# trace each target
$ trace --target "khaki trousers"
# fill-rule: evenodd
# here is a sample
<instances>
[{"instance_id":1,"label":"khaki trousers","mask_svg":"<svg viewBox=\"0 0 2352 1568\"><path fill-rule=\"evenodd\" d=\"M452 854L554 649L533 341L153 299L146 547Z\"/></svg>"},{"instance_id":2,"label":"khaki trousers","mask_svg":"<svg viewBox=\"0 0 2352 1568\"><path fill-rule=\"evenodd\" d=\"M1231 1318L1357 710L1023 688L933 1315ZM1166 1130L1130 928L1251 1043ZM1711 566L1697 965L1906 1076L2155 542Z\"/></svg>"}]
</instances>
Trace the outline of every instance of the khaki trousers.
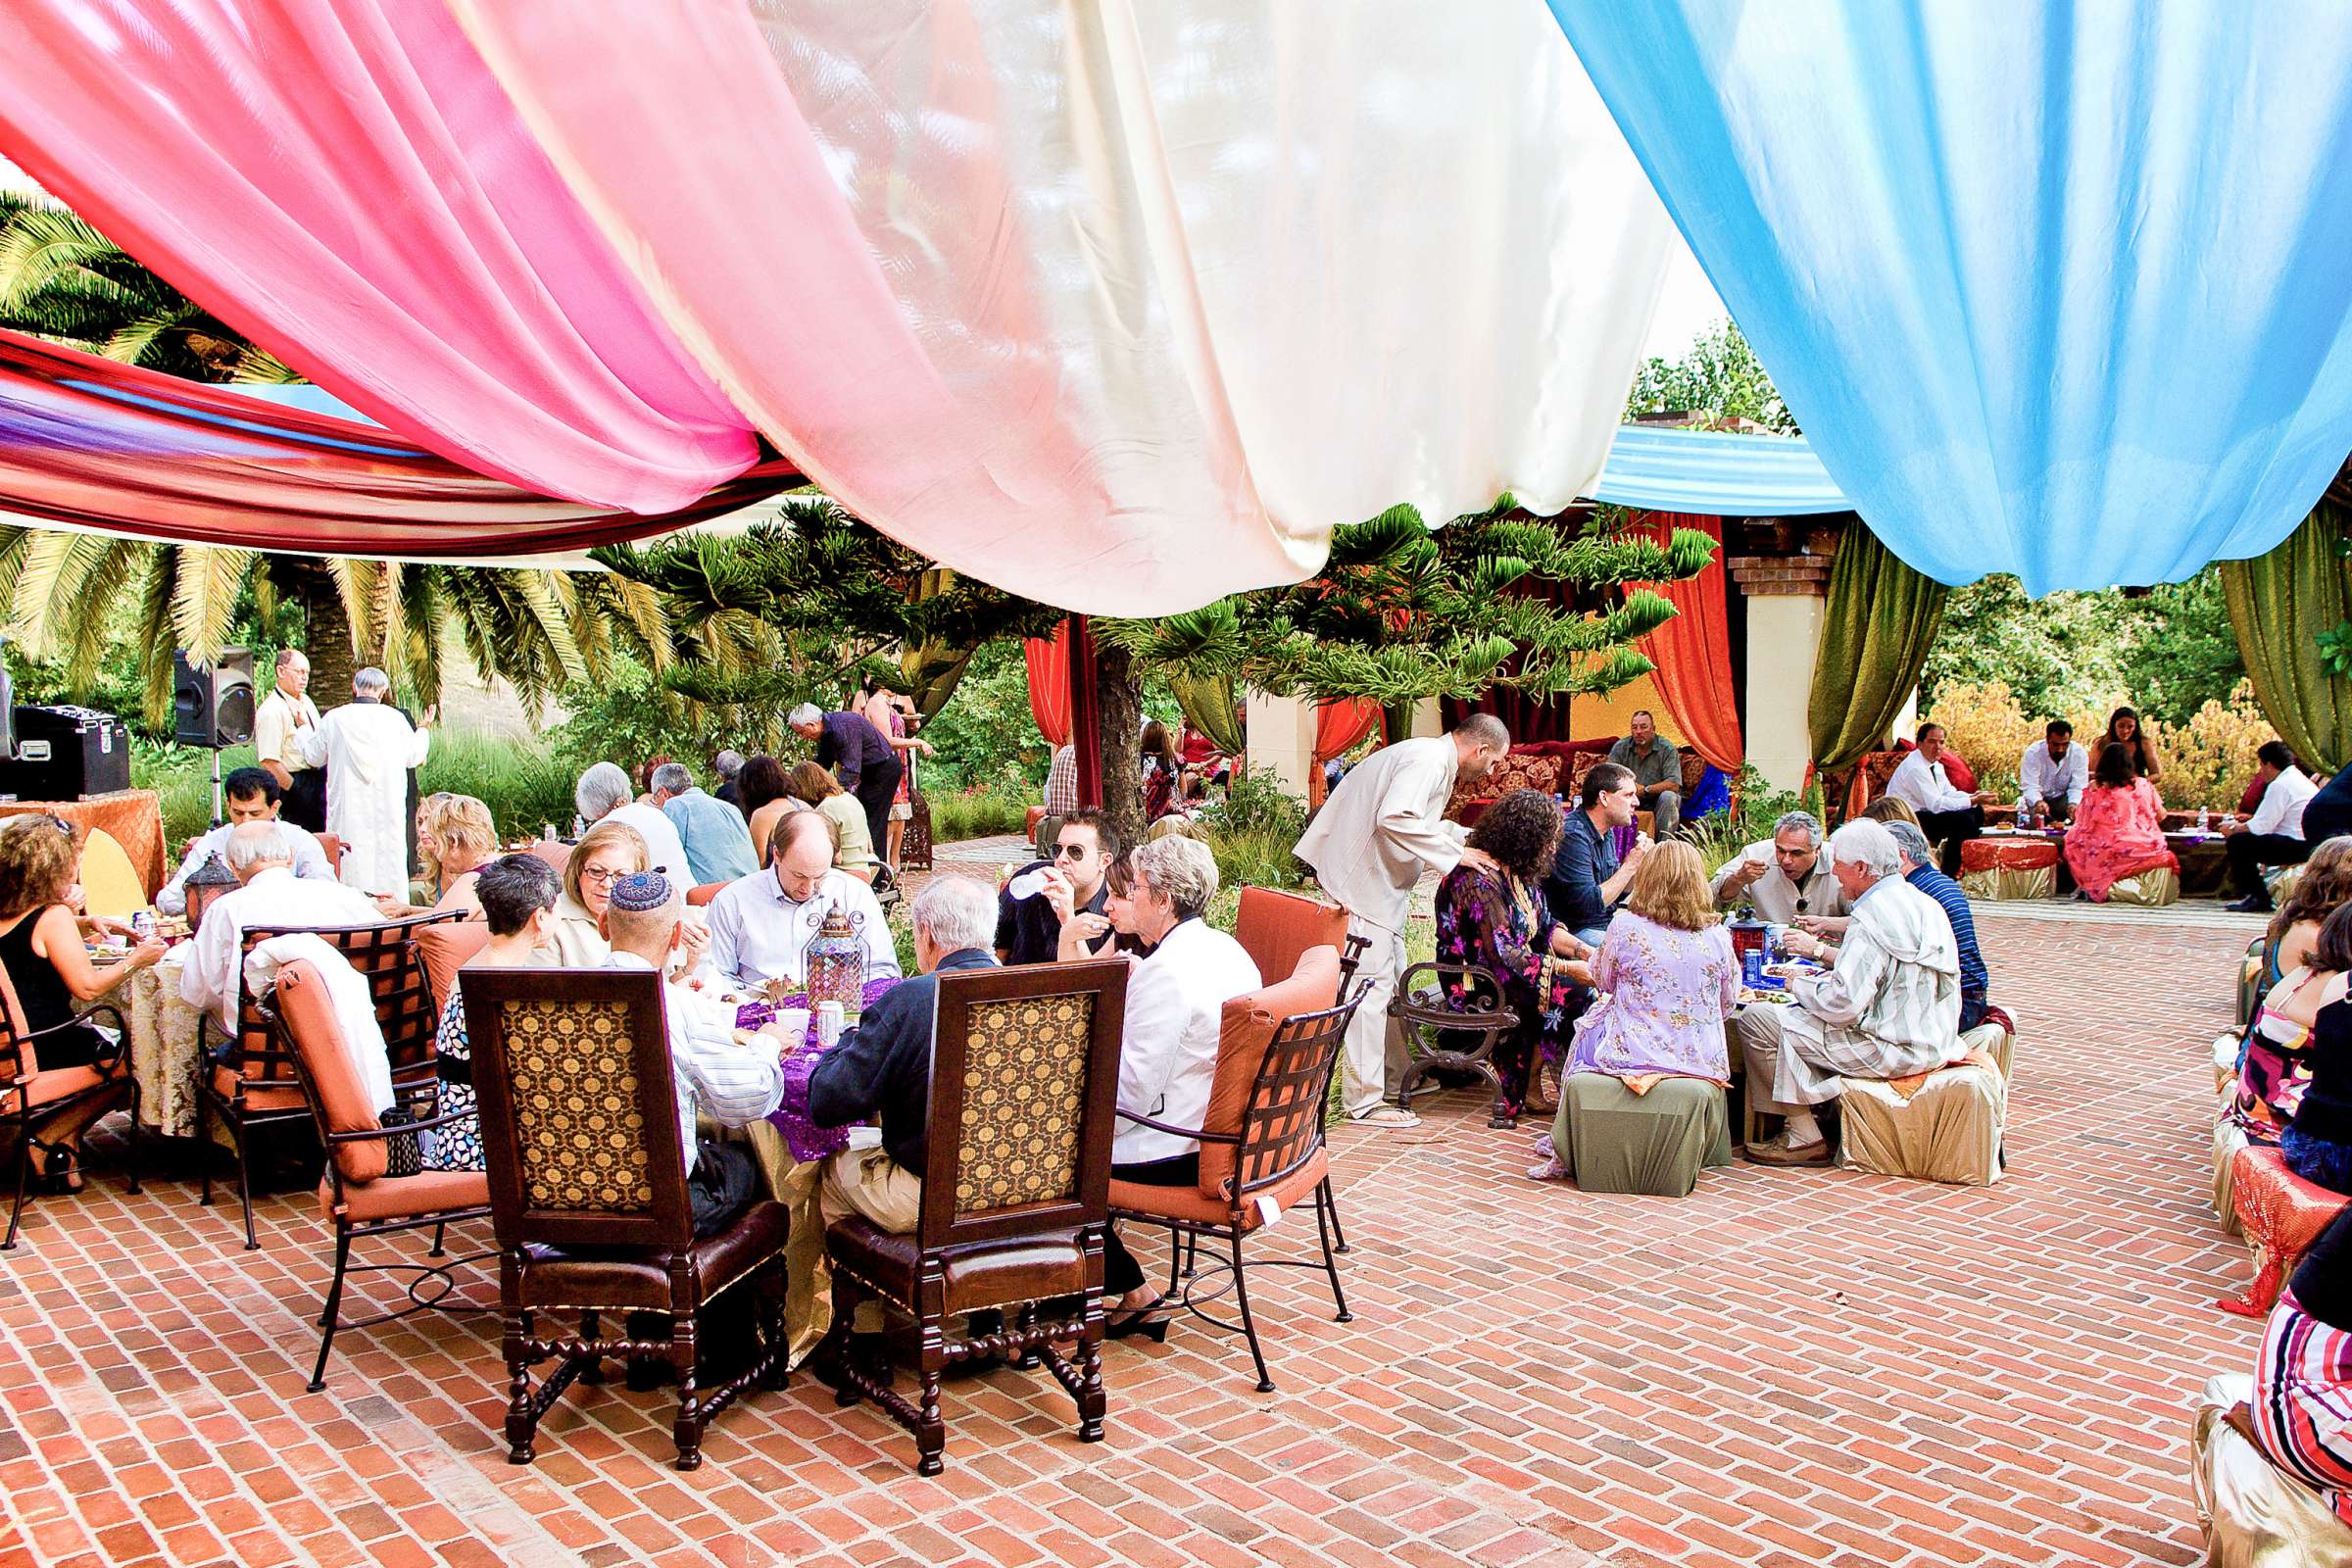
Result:
<instances>
[{"instance_id":1,"label":"khaki trousers","mask_svg":"<svg viewBox=\"0 0 2352 1568\"><path fill-rule=\"evenodd\" d=\"M824 1231L837 1219L858 1215L889 1233L912 1233L919 1222L922 1179L898 1164L883 1148L846 1150L825 1160L817 1204ZM852 1330L858 1333L879 1333L884 1327L884 1313L878 1302L861 1300Z\"/></svg>"},{"instance_id":2,"label":"khaki trousers","mask_svg":"<svg viewBox=\"0 0 2352 1568\"><path fill-rule=\"evenodd\" d=\"M1350 914L1348 933L1369 940L1355 976L1370 985L1347 1031L1342 1068L1344 1108L1349 1116L1359 1116L1379 1106L1402 1074L1409 1060L1405 1038L1387 1012L1406 966L1402 935Z\"/></svg>"}]
</instances>

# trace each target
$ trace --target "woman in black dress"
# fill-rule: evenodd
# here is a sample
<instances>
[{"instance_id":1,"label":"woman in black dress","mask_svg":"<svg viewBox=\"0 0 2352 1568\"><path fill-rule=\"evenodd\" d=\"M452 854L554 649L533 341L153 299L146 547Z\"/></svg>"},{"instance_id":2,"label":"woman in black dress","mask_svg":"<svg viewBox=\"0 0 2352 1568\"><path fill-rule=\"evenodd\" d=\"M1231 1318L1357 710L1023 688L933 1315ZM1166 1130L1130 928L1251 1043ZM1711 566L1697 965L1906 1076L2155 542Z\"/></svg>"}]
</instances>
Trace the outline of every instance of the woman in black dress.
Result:
<instances>
[{"instance_id":1,"label":"woman in black dress","mask_svg":"<svg viewBox=\"0 0 2352 1568\"><path fill-rule=\"evenodd\" d=\"M69 1026L80 1005L108 993L134 970L157 962L167 945L153 938L134 947L127 961L99 969L88 957L82 922L70 905L78 896L76 845L70 824L47 814L20 814L0 822L0 966L14 994L16 1023L38 1038L23 1049L15 1067L21 1073L91 1065L114 1043L90 1024ZM82 1127L47 1129L42 1140L51 1147L47 1172L68 1187L78 1187L75 1154Z\"/></svg>"}]
</instances>

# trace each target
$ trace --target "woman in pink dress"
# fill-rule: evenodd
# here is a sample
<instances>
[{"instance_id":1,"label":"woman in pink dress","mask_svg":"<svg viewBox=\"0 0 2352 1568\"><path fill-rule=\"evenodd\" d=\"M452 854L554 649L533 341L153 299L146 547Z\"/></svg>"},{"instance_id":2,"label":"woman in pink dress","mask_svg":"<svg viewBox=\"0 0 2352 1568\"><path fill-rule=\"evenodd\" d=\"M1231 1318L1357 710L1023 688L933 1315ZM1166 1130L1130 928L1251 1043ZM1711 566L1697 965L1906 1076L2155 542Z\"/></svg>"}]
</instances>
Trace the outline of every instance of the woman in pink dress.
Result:
<instances>
[{"instance_id":1,"label":"woman in pink dress","mask_svg":"<svg viewBox=\"0 0 2352 1568\"><path fill-rule=\"evenodd\" d=\"M2167 846L2162 827L2163 807L2153 783L2135 771L2132 753L2123 745L2110 743L2100 753L2091 786L2086 790L2064 843L2065 857L2082 892L2093 902L2105 902L2114 883L2153 868L2180 869L2177 858Z\"/></svg>"}]
</instances>

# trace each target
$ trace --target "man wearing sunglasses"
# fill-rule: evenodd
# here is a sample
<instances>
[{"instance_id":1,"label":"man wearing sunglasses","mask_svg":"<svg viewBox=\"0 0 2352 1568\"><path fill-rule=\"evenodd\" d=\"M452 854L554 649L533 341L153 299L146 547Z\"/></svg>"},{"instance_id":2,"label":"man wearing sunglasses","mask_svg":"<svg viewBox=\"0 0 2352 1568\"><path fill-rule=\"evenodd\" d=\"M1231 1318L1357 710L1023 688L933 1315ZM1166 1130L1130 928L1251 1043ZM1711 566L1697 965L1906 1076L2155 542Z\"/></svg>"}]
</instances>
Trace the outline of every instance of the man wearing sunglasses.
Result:
<instances>
[{"instance_id":1,"label":"man wearing sunglasses","mask_svg":"<svg viewBox=\"0 0 2352 1568\"><path fill-rule=\"evenodd\" d=\"M1000 962L1009 965L1051 962L1056 958L1062 925L1076 919L1094 952L1104 952L1112 939L1104 912L1106 870L1125 849L1116 830L1100 810L1084 808L1064 817L1052 858L1024 866L999 895L999 914L995 946ZM1013 890L1035 881L1042 875L1043 888L1027 897L1016 897Z\"/></svg>"}]
</instances>

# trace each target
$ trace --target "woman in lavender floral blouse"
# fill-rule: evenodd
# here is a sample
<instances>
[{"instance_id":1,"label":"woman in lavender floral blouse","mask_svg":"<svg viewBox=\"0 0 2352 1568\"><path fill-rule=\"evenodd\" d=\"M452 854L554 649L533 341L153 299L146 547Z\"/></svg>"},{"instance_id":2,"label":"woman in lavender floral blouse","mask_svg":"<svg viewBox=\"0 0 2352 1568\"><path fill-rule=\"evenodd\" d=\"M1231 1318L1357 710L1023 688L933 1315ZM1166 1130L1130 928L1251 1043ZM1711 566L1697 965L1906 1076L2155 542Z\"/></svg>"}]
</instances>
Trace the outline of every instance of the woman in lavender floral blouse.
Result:
<instances>
[{"instance_id":1,"label":"woman in lavender floral blouse","mask_svg":"<svg viewBox=\"0 0 2352 1568\"><path fill-rule=\"evenodd\" d=\"M1727 930L1714 910L1703 863L1693 847L1672 840L1658 842L1637 872L1625 905L1611 921L1594 965L1595 986L1604 994L1577 1024L1567 1072L1598 1072L1629 1080L1680 1076L1729 1083L1726 1021L1739 1002L1740 966Z\"/></svg>"},{"instance_id":2,"label":"woman in lavender floral blouse","mask_svg":"<svg viewBox=\"0 0 2352 1568\"><path fill-rule=\"evenodd\" d=\"M1566 1040L1578 989L1590 982L1591 948L1550 917L1540 885L1552 863L1564 821L1559 804L1542 792L1526 788L1507 794L1486 810L1467 838L1470 855L1442 881L1436 897L1437 959L1441 964L1477 965L1493 973L1500 983L1504 1002L1522 1022L1495 1046L1491 1060L1500 1082L1500 1098L1513 1116L1524 1106L1531 1068L1538 1059L1557 1060ZM1446 981L1447 1003L1463 1011L1489 1004L1457 976Z\"/></svg>"}]
</instances>

